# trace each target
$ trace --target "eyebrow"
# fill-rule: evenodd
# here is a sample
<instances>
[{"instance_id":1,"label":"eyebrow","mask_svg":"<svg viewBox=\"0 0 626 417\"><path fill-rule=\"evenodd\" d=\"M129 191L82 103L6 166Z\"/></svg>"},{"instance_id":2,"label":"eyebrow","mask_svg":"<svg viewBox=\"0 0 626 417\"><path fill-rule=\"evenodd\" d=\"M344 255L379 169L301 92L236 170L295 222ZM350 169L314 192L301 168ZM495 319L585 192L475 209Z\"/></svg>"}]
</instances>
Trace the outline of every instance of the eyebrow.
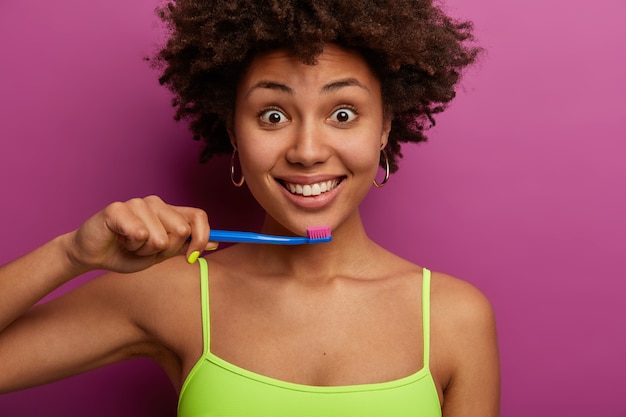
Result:
<instances>
[{"instance_id":1,"label":"eyebrow","mask_svg":"<svg viewBox=\"0 0 626 417\"><path fill-rule=\"evenodd\" d=\"M345 87L350 87L355 86L363 89L369 92L369 89L355 78L348 78L342 79L327 84L322 87L321 92L326 93L335 91Z\"/></svg>"},{"instance_id":2,"label":"eyebrow","mask_svg":"<svg viewBox=\"0 0 626 417\"><path fill-rule=\"evenodd\" d=\"M355 86L363 89L369 92L369 89L355 78L347 78L331 82L323 86L320 91L323 93L327 93L336 91L342 88ZM290 95L294 95L294 90L287 85L277 82L265 80L261 80L253 85L247 92L246 96L249 96L255 89L268 89L283 92Z\"/></svg>"},{"instance_id":3,"label":"eyebrow","mask_svg":"<svg viewBox=\"0 0 626 417\"><path fill-rule=\"evenodd\" d=\"M284 84L279 83L265 80L261 80L252 86L247 92L246 96L249 96L254 90L259 89L267 89L280 91L288 94L293 96L294 92L293 89Z\"/></svg>"}]
</instances>

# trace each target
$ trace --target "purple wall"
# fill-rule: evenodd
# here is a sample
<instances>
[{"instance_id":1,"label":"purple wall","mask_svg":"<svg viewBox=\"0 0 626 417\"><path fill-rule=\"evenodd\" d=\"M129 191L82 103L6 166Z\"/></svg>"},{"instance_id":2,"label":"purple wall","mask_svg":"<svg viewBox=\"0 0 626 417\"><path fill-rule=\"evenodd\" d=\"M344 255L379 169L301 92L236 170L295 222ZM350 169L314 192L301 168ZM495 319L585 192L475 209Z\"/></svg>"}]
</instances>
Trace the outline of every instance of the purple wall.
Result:
<instances>
[{"instance_id":1,"label":"purple wall","mask_svg":"<svg viewBox=\"0 0 626 417\"><path fill-rule=\"evenodd\" d=\"M482 289L492 299L498 319L503 375L502 416L625 416L626 404L623 399L626 343L626 283L624 271L626 224L626 124L624 114L626 102L624 3L617 0L589 2L530 0L522 2L448 0L450 13L474 20L481 43L487 50L480 64L468 72L458 99L431 132L431 143L406 149L402 167L383 190L373 189L362 208L372 238L417 263L462 277ZM1 264L72 228L108 202L155 193L172 203L206 207L215 226L254 228L261 213L241 208L251 200L247 192L230 186L226 158L202 167L196 163L199 145L191 140L184 125L173 122L168 93L156 83L157 75L142 58L152 54L160 40L154 0L93 2L75 1L5 0L0 3L0 211L4 240ZM177 400L163 372L149 361L131 361L37 389L0 396L1 417L40 415L141 416L173 416Z\"/></svg>"}]
</instances>

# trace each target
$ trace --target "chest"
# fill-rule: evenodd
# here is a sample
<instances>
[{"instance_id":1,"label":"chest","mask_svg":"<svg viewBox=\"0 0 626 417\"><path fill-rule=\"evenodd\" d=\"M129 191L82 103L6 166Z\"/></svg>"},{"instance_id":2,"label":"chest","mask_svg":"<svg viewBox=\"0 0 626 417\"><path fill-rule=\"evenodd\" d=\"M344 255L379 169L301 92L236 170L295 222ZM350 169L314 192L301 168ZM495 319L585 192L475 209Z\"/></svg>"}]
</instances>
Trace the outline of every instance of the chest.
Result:
<instances>
[{"instance_id":1,"label":"chest","mask_svg":"<svg viewBox=\"0 0 626 417\"><path fill-rule=\"evenodd\" d=\"M250 288L246 291L231 291L230 286L212 285L209 312L210 350L212 354L232 364L256 373L284 381L302 384L326 386L364 384L391 381L414 374L423 367L423 334L420 286L401 287L384 285L360 286L353 283L341 283L327 288Z\"/></svg>"}]
</instances>

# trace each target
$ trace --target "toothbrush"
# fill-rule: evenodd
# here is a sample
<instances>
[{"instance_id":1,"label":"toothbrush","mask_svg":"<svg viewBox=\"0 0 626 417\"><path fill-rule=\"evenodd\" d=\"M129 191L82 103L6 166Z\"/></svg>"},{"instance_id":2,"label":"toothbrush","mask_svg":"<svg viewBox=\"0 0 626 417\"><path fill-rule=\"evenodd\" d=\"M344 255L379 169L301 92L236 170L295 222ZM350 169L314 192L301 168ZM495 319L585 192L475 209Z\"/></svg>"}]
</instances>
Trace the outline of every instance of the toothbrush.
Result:
<instances>
[{"instance_id":1,"label":"toothbrush","mask_svg":"<svg viewBox=\"0 0 626 417\"><path fill-rule=\"evenodd\" d=\"M328 242L332 240L329 226L317 226L315 227L310 227L306 229L307 237L295 236L297 237L287 236L271 235L248 232L211 229L210 233L209 240L216 242L232 242L255 243L267 244L290 245L312 244L319 243Z\"/></svg>"}]
</instances>

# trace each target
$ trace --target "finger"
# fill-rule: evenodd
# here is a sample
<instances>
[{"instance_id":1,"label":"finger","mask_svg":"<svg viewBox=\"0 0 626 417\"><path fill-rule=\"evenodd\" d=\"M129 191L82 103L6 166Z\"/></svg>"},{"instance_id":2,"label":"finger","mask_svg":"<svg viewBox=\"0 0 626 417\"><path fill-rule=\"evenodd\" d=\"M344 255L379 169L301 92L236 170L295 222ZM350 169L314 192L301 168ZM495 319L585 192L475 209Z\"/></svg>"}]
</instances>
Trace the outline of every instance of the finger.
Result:
<instances>
[{"instance_id":1,"label":"finger","mask_svg":"<svg viewBox=\"0 0 626 417\"><path fill-rule=\"evenodd\" d=\"M125 235L126 241L125 248L138 256L151 256L159 253L169 248L170 244L167 230L162 220L162 215L160 215L158 205L147 199L133 199L126 202L127 207L142 225L129 230Z\"/></svg>"},{"instance_id":2,"label":"finger","mask_svg":"<svg viewBox=\"0 0 626 417\"><path fill-rule=\"evenodd\" d=\"M109 231L118 237L118 241L130 252L135 252L144 245L150 234L145 222L125 203L118 202L110 205L104 210L104 222Z\"/></svg>"},{"instance_id":3,"label":"finger","mask_svg":"<svg viewBox=\"0 0 626 417\"><path fill-rule=\"evenodd\" d=\"M209 241L205 247L204 249L208 251L212 251L218 249L219 245L219 242L217 242Z\"/></svg>"},{"instance_id":4,"label":"finger","mask_svg":"<svg viewBox=\"0 0 626 417\"><path fill-rule=\"evenodd\" d=\"M186 254L189 250L189 246L191 242L189 238L193 231L192 224L183 211L178 207L169 206L161 209L158 214L161 223L167 232L168 242L168 247L162 250L159 257L168 258L177 255L181 255Z\"/></svg>"},{"instance_id":5,"label":"finger","mask_svg":"<svg viewBox=\"0 0 626 417\"><path fill-rule=\"evenodd\" d=\"M207 245L210 228L209 229L208 217L205 211L197 208L169 205L158 199L146 198L148 205L156 212L159 219L167 232L169 240L169 246L159 256L163 258L178 255L185 255L189 262L193 264Z\"/></svg>"},{"instance_id":6,"label":"finger","mask_svg":"<svg viewBox=\"0 0 626 417\"><path fill-rule=\"evenodd\" d=\"M188 207L177 207L176 210L185 218L189 225L190 229L190 233L185 236L185 242L188 244L184 253L189 263L194 263L197 258L206 247L209 237L210 229L206 212L200 209Z\"/></svg>"}]
</instances>

